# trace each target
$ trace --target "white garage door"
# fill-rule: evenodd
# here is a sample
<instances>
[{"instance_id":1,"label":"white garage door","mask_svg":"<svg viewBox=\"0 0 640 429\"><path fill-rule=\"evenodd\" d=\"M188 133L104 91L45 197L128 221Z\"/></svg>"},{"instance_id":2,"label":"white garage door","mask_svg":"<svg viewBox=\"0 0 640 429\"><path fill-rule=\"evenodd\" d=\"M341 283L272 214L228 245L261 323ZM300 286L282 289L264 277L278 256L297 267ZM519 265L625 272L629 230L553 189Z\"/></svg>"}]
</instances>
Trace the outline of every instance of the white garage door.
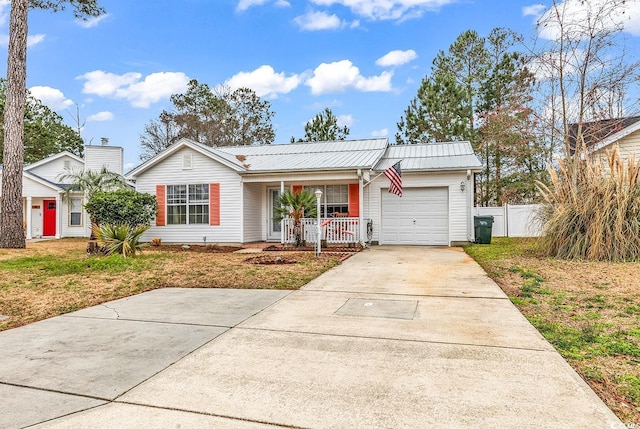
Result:
<instances>
[{"instance_id":1,"label":"white garage door","mask_svg":"<svg viewBox=\"0 0 640 429\"><path fill-rule=\"evenodd\" d=\"M449 245L448 198L448 188L404 188L402 198L382 190L381 236L380 244L432 245Z\"/></svg>"}]
</instances>

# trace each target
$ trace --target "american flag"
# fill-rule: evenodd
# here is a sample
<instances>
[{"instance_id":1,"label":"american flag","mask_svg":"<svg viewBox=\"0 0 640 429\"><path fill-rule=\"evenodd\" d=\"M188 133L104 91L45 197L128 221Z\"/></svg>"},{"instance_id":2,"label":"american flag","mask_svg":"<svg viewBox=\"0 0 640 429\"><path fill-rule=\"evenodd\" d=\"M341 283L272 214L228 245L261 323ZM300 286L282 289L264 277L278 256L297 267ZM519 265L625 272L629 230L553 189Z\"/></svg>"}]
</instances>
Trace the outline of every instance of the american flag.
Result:
<instances>
[{"instance_id":1,"label":"american flag","mask_svg":"<svg viewBox=\"0 0 640 429\"><path fill-rule=\"evenodd\" d=\"M401 169L400 165L401 161L398 162L384 171L385 176L390 180L389 193L392 193L400 197L402 196L402 178Z\"/></svg>"}]
</instances>

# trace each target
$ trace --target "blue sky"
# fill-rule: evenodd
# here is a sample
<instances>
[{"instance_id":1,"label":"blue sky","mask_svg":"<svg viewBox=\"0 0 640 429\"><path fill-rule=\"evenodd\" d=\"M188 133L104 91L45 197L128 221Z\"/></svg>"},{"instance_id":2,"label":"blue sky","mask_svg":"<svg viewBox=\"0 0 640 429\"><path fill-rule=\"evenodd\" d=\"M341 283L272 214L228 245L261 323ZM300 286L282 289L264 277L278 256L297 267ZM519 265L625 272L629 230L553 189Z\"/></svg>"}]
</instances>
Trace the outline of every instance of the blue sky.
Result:
<instances>
[{"instance_id":1,"label":"blue sky","mask_svg":"<svg viewBox=\"0 0 640 429\"><path fill-rule=\"evenodd\" d=\"M429 72L432 60L439 50L445 50L463 30L473 29L484 35L497 26L512 28L531 40L535 34L535 21L544 6L534 1L512 0L133 0L101 0L108 15L86 23L75 22L70 11L54 14L44 11L31 11L29 21L30 46L28 53L27 86L48 105L61 114L69 125L74 124L75 103L80 106L80 117L86 122L82 135L87 143L99 144L101 137L109 137L110 144L125 147L126 170L139 163L139 136L145 124L171 106L169 95L184 91L188 79L194 78L213 87L225 83L231 86L247 86L272 103L277 143L287 143L291 136L302 137L304 123L327 106L351 129L350 138L388 137L393 141L397 122L416 92L422 78ZM6 38L10 0L0 0L0 72L6 75Z\"/></svg>"}]
</instances>

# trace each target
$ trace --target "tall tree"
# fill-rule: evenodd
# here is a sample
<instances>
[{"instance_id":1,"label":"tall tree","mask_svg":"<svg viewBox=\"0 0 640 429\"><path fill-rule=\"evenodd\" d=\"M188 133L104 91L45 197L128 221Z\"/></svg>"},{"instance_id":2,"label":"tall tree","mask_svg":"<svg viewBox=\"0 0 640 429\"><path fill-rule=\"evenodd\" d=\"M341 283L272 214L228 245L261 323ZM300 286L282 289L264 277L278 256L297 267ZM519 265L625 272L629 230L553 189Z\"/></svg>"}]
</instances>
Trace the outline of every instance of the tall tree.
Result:
<instances>
[{"instance_id":1,"label":"tall tree","mask_svg":"<svg viewBox=\"0 0 640 429\"><path fill-rule=\"evenodd\" d=\"M637 83L640 64L628 51L622 32L628 16L628 0L591 1L554 1L539 19L537 46L533 48L535 71L539 81L540 95L538 99L537 115L550 148L550 157L562 151L570 159L575 142L579 160L582 143L586 140L598 139L598 129L590 127L596 134L592 136L585 135L584 123L636 114L638 110L638 99L629 88ZM578 124L574 134L570 135L570 124Z\"/></svg>"},{"instance_id":2,"label":"tall tree","mask_svg":"<svg viewBox=\"0 0 640 429\"><path fill-rule=\"evenodd\" d=\"M178 136L178 129L172 117L173 116L164 110L157 120L153 120L144 126L144 131L140 136L140 142L141 150L140 159L144 161L152 157L167 148L177 140Z\"/></svg>"},{"instance_id":3,"label":"tall tree","mask_svg":"<svg viewBox=\"0 0 640 429\"><path fill-rule=\"evenodd\" d=\"M425 77L419 87L417 96L413 99L398 123L398 133L396 133L396 143L401 144L408 144L451 141L470 139L471 130L469 118L473 115L466 100L465 88L460 85L451 74L443 72L436 72L431 76Z\"/></svg>"},{"instance_id":4,"label":"tall tree","mask_svg":"<svg viewBox=\"0 0 640 429\"><path fill-rule=\"evenodd\" d=\"M253 90L246 88L232 90L224 85L213 90L206 84L193 79L184 93L171 95L173 110L169 112L162 112L159 123L153 121L145 127L145 131L141 136L144 157L151 157L174 142L178 138L187 138L211 146L223 146L261 144L271 144L276 137L271 122L274 115L269 102L261 99Z\"/></svg>"},{"instance_id":5,"label":"tall tree","mask_svg":"<svg viewBox=\"0 0 640 429\"><path fill-rule=\"evenodd\" d=\"M338 119L333 113L330 108L325 108L324 111L317 114L309 121L305 125L305 135L303 139L298 139L298 142L329 141L345 140L350 132L349 128L346 125L342 127L338 125ZM294 137L291 137L291 143L295 141Z\"/></svg>"},{"instance_id":6,"label":"tall tree","mask_svg":"<svg viewBox=\"0 0 640 429\"><path fill-rule=\"evenodd\" d=\"M22 172L24 160L24 124L26 81L26 63L28 26L27 22L29 6L41 9L49 9L55 12L61 10L70 5L73 9L76 18L85 19L91 16L98 16L105 11L94 0L12 0L9 28L9 41L8 50L6 99L4 117L4 137L2 183L2 199L1 203L2 225L0 232L0 248L25 248L25 240L23 228L22 187Z\"/></svg>"},{"instance_id":7,"label":"tall tree","mask_svg":"<svg viewBox=\"0 0 640 429\"><path fill-rule=\"evenodd\" d=\"M27 90L24 119L24 162L29 163L35 162L62 151L67 151L82 157L84 146L82 138L75 130L63 123L63 119L58 113L54 112L33 96ZM6 98L6 80L0 78L0 115L4 114ZM4 147L4 132L0 136L0 148ZM2 162L2 156L0 152L0 162Z\"/></svg>"}]
</instances>

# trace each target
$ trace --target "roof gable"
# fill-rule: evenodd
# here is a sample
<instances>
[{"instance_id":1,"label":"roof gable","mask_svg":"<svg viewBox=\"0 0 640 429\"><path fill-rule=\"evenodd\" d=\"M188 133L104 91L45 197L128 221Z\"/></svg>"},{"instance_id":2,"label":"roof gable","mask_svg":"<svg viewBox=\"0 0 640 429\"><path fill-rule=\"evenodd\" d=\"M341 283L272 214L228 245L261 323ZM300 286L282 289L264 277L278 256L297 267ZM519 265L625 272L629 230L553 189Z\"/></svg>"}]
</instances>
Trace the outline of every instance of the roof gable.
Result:
<instances>
[{"instance_id":1,"label":"roof gable","mask_svg":"<svg viewBox=\"0 0 640 429\"><path fill-rule=\"evenodd\" d=\"M585 144L589 152L595 152L615 142L640 129L640 116L635 116L631 117L617 118L584 123L582 125L582 132ZM569 125L568 132L569 145L571 150L575 152L579 124L575 123Z\"/></svg>"},{"instance_id":2,"label":"roof gable","mask_svg":"<svg viewBox=\"0 0 640 429\"><path fill-rule=\"evenodd\" d=\"M135 180L136 177L174 154L183 148L187 147L208 157L215 160L239 173L246 170L240 161L226 154L221 152L215 148L209 147L185 138L183 138L155 156L129 171L125 176L129 180Z\"/></svg>"},{"instance_id":3,"label":"roof gable","mask_svg":"<svg viewBox=\"0 0 640 429\"><path fill-rule=\"evenodd\" d=\"M30 164L24 166L23 170L27 171L41 166L59 159L64 157L68 157L80 163L84 163L83 159L67 151L64 151L48 157L34 163Z\"/></svg>"}]
</instances>

